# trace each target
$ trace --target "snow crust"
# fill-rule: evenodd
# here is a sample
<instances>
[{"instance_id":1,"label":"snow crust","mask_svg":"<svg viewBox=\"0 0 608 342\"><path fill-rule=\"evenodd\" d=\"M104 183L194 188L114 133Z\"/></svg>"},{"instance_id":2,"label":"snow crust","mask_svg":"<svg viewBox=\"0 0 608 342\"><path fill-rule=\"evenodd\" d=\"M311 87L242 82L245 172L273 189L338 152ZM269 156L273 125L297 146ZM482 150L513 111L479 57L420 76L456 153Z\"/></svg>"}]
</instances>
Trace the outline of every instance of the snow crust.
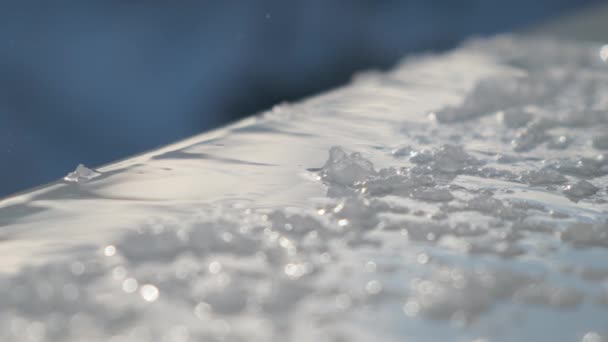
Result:
<instances>
[{"instance_id":1,"label":"snow crust","mask_svg":"<svg viewBox=\"0 0 608 342\"><path fill-rule=\"evenodd\" d=\"M605 143L608 126L608 68L598 56L599 45L500 36L491 40L472 42L451 53L408 60L388 74L370 73L359 76L345 89L295 105L283 105L220 136L194 138L194 142L166 149L99 171L107 176L80 166L64 180L82 184L78 187L55 186L3 202L0 214L6 251L24 250L22 242L42 240L47 250L31 247L17 266L0 274L0 341L403 341L608 341L608 161Z\"/></svg>"}]
</instances>

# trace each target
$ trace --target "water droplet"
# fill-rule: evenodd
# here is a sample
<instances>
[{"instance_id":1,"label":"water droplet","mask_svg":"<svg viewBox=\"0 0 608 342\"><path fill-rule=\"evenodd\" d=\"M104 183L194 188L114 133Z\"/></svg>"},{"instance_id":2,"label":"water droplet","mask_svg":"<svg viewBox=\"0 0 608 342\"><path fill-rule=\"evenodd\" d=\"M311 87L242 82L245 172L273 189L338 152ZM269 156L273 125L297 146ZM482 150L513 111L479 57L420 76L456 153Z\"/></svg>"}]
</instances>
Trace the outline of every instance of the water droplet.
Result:
<instances>
[{"instance_id":1,"label":"water droplet","mask_svg":"<svg viewBox=\"0 0 608 342\"><path fill-rule=\"evenodd\" d=\"M116 254L116 250L115 246L111 245L109 245L104 248L104 255L108 257L113 256Z\"/></svg>"},{"instance_id":2,"label":"water droplet","mask_svg":"<svg viewBox=\"0 0 608 342\"><path fill-rule=\"evenodd\" d=\"M148 302L152 302L157 300L159 296L159 291L157 287L153 285L149 284L148 284L141 286L140 293L142 297L142 298Z\"/></svg>"},{"instance_id":3,"label":"water droplet","mask_svg":"<svg viewBox=\"0 0 608 342\"><path fill-rule=\"evenodd\" d=\"M421 253L417 255L417 262L420 264L427 264L429 260L429 256L428 255L424 253Z\"/></svg>"},{"instance_id":4,"label":"water droplet","mask_svg":"<svg viewBox=\"0 0 608 342\"><path fill-rule=\"evenodd\" d=\"M298 267L294 264L290 263L288 264L286 264L286 266L284 268L285 273L289 276L291 277L295 276L297 268Z\"/></svg>"},{"instance_id":5,"label":"water droplet","mask_svg":"<svg viewBox=\"0 0 608 342\"><path fill-rule=\"evenodd\" d=\"M284 266L284 271L287 276L291 278L298 278L302 276L307 273L308 273L309 269L309 265L304 263L302 264L289 263Z\"/></svg>"},{"instance_id":6,"label":"water droplet","mask_svg":"<svg viewBox=\"0 0 608 342\"><path fill-rule=\"evenodd\" d=\"M367 283L365 287L366 292L372 295L374 295L379 294L382 290L382 285L379 281L375 280L372 280Z\"/></svg>"},{"instance_id":7,"label":"water droplet","mask_svg":"<svg viewBox=\"0 0 608 342\"><path fill-rule=\"evenodd\" d=\"M128 293L132 293L136 291L138 287L138 283L136 279L132 278L128 278L123 281L122 286L123 291L127 292Z\"/></svg>"},{"instance_id":8,"label":"water droplet","mask_svg":"<svg viewBox=\"0 0 608 342\"><path fill-rule=\"evenodd\" d=\"M333 210L333 212L337 214L338 213L344 208L344 203L341 203L337 205Z\"/></svg>"},{"instance_id":9,"label":"water droplet","mask_svg":"<svg viewBox=\"0 0 608 342\"><path fill-rule=\"evenodd\" d=\"M233 238L233 235L229 232L223 232L221 236L223 241L228 243L232 242Z\"/></svg>"},{"instance_id":10,"label":"water droplet","mask_svg":"<svg viewBox=\"0 0 608 342\"><path fill-rule=\"evenodd\" d=\"M218 274L222 269L222 264L216 261L214 261L210 263L208 268L210 273L214 274Z\"/></svg>"},{"instance_id":11,"label":"water droplet","mask_svg":"<svg viewBox=\"0 0 608 342\"><path fill-rule=\"evenodd\" d=\"M290 248L293 244L292 243L288 238L284 237L280 237L279 240L279 245L284 248L286 249Z\"/></svg>"},{"instance_id":12,"label":"water droplet","mask_svg":"<svg viewBox=\"0 0 608 342\"><path fill-rule=\"evenodd\" d=\"M420 306L417 301L409 300L404 304L403 309L404 313L409 317L413 317L417 316L420 310Z\"/></svg>"}]
</instances>

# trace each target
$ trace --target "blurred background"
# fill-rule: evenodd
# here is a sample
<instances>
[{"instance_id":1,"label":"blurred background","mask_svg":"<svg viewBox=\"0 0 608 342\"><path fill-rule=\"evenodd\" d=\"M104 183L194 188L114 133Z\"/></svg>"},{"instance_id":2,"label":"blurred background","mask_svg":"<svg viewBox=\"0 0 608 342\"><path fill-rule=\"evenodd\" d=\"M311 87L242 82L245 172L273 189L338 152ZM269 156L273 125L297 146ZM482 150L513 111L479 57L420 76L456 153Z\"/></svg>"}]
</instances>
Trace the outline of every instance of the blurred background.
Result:
<instances>
[{"instance_id":1,"label":"blurred background","mask_svg":"<svg viewBox=\"0 0 608 342\"><path fill-rule=\"evenodd\" d=\"M0 5L0 197L60 178L81 163L94 167L170 143L266 109L279 102L296 100L345 84L354 72L366 69L386 69L408 54L449 49L472 36L484 36L506 31L519 30L597 4L600 0L465 0L339 1L314 0L300 1L263 0L253 1L138 1L132 0L60 1L1 0Z\"/></svg>"}]
</instances>

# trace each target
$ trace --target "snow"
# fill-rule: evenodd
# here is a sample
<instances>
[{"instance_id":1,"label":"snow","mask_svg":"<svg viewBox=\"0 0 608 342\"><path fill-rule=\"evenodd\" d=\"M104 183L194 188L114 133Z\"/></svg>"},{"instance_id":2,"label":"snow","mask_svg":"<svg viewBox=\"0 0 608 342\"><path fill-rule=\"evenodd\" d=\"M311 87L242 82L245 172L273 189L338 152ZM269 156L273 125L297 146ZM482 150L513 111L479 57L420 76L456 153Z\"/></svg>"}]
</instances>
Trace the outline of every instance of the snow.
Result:
<instances>
[{"instance_id":1,"label":"snow","mask_svg":"<svg viewBox=\"0 0 608 342\"><path fill-rule=\"evenodd\" d=\"M0 341L387 341L525 341L606 341L608 322L608 166L604 143L608 126L608 68L597 56L599 45L507 36L469 43L447 54L408 59L389 73L364 73L346 87L299 103L281 105L262 115L95 171L80 166L62 181L0 202L1 249L5 258L0 265Z\"/></svg>"}]
</instances>

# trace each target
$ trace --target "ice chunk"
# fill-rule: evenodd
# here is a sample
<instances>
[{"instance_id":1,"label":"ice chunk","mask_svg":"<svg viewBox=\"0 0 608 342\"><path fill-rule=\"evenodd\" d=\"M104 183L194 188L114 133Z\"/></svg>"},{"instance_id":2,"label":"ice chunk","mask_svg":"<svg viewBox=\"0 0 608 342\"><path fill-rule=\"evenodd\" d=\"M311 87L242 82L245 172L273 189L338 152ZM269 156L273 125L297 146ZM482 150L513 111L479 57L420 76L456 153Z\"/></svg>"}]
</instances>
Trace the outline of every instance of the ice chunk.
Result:
<instances>
[{"instance_id":1,"label":"ice chunk","mask_svg":"<svg viewBox=\"0 0 608 342\"><path fill-rule=\"evenodd\" d=\"M543 169L539 171L532 171L524 172L521 177L521 180L526 183L533 186L539 186L561 184L567 182L567 178L555 171L548 169Z\"/></svg>"},{"instance_id":2,"label":"ice chunk","mask_svg":"<svg viewBox=\"0 0 608 342\"><path fill-rule=\"evenodd\" d=\"M480 195L482 196L477 196L467 201L466 205L466 209L471 210L477 211L488 214L495 213L500 210L504 207L502 201L499 200L487 195Z\"/></svg>"},{"instance_id":3,"label":"ice chunk","mask_svg":"<svg viewBox=\"0 0 608 342\"><path fill-rule=\"evenodd\" d=\"M396 157L409 157L413 151L413 149L409 146L406 146L402 147L396 148L391 151L391 154Z\"/></svg>"},{"instance_id":4,"label":"ice chunk","mask_svg":"<svg viewBox=\"0 0 608 342\"><path fill-rule=\"evenodd\" d=\"M447 202L451 201L454 197L447 189L429 188L424 189L415 189L412 193L411 197L423 201L434 202Z\"/></svg>"},{"instance_id":5,"label":"ice chunk","mask_svg":"<svg viewBox=\"0 0 608 342\"><path fill-rule=\"evenodd\" d=\"M345 186L352 186L356 183L364 180L369 176L375 173L372 163L364 158L358 153L353 153L349 155L340 147L331 147L329 154L329 158L321 170L322 178L328 182Z\"/></svg>"},{"instance_id":6,"label":"ice chunk","mask_svg":"<svg viewBox=\"0 0 608 342\"><path fill-rule=\"evenodd\" d=\"M218 290L212 291L205 295L204 301L211 307L214 312L224 315L233 315L238 313L245 309L247 305L247 293L244 289L237 285L232 285L232 286Z\"/></svg>"},{"instance_id":7,"label":"ice chunk","mask_svg":"<svg viewBox=\"0 0 608 342\"><path fill-rule=\"evenodd\" d=\"M409 160L421 166L413 171L422 174L430 173L439 175L444 174L459 174L473 169L483 164L483 162L468 154L462 146L457 146L448 144L444 144L440 148L433 152L423 152L414 155Z\"/></svg>"},{"instance_id":8,"label":"ice chunk","mask_svg":"<svg viewBox=\"0 0 608 342\"><path fill-rule=\"evenodd\" d=\"M336 218L339 225L353 229L363 231L375 228L380 221L377 216L377 214L380 208L388 209L387 207L376 201L371 201L365 198L349 198L335 206L330 210Z\"/></svg>"},{"instance_id":9,"label":"ice chunk","mask_svg":"<svg viewBox=\"0 0 608 342\"><path fill-rule=\"evenodd\" d=\"M589 182L585 181L586 180L581 180L574 184L567 185L563 189L563 193L567 196L572 199L577 200L594 195L599 189Z\"/></svg>"},{"instance_id":10,"label":"ice chunk","mask_svg":"<svg viewBox=\"0 0 608 342\"><path fill-rule=\"evenodd\" d=\"M585 157L581 158L570 158L562 159L552 164L550 167L563 174L575 176L582 178L593 178L608 175L608 159L602 153L595 158L589 158Z\"/></svg>"},{"instance_id":11,"label":"ice chunk","mask_svg":"<svg viewBox=\"0 0 608 342\"><path fill-rule=\"evenodd\" d=\"M275 211L267 215L272 224L272 227L283 234L287 235L294 238L300 239L312 232L316 232L318 234L324 234L325 227L322 224L312 217L308 216L293 214L295 215L287 215L281 211Z\"/></svg>"},{"instance_id":12,"label":"ice chunk","mask_svg":"<svg viewBox=\"0 0 608 342\"><path fill-rule=\"evenodd\" d=\"M89 181L99 176L100 173L88 168L80 163L75 170L64 177L65 182L80 183L84 183Z\"/></svg>"},{"instance_id":13,"label":"ice chunk","mask_svg":"<svg viewBox=\"0 0 608 342\"><path fill-rule=\"evenodd\" d=\"M512 144L514 151L519 152L524 152L529 151L535 148L550 138L546 133L544 129L538 126L531 126L523 129L519 131L514 139L512 140Z\"/></svg>"},{"instance_id":14,"label":"ice chunk","mask_svg":"<svg viewBox=\"0 0 608 342\"><path fill-rule=\"evenodd\" d=\"M443 145L434 155L434 167L441 172L452 173L460 172L467 167L479 165L479 161L467 154L461 146Z\"/></svg>"}]
</instances>

